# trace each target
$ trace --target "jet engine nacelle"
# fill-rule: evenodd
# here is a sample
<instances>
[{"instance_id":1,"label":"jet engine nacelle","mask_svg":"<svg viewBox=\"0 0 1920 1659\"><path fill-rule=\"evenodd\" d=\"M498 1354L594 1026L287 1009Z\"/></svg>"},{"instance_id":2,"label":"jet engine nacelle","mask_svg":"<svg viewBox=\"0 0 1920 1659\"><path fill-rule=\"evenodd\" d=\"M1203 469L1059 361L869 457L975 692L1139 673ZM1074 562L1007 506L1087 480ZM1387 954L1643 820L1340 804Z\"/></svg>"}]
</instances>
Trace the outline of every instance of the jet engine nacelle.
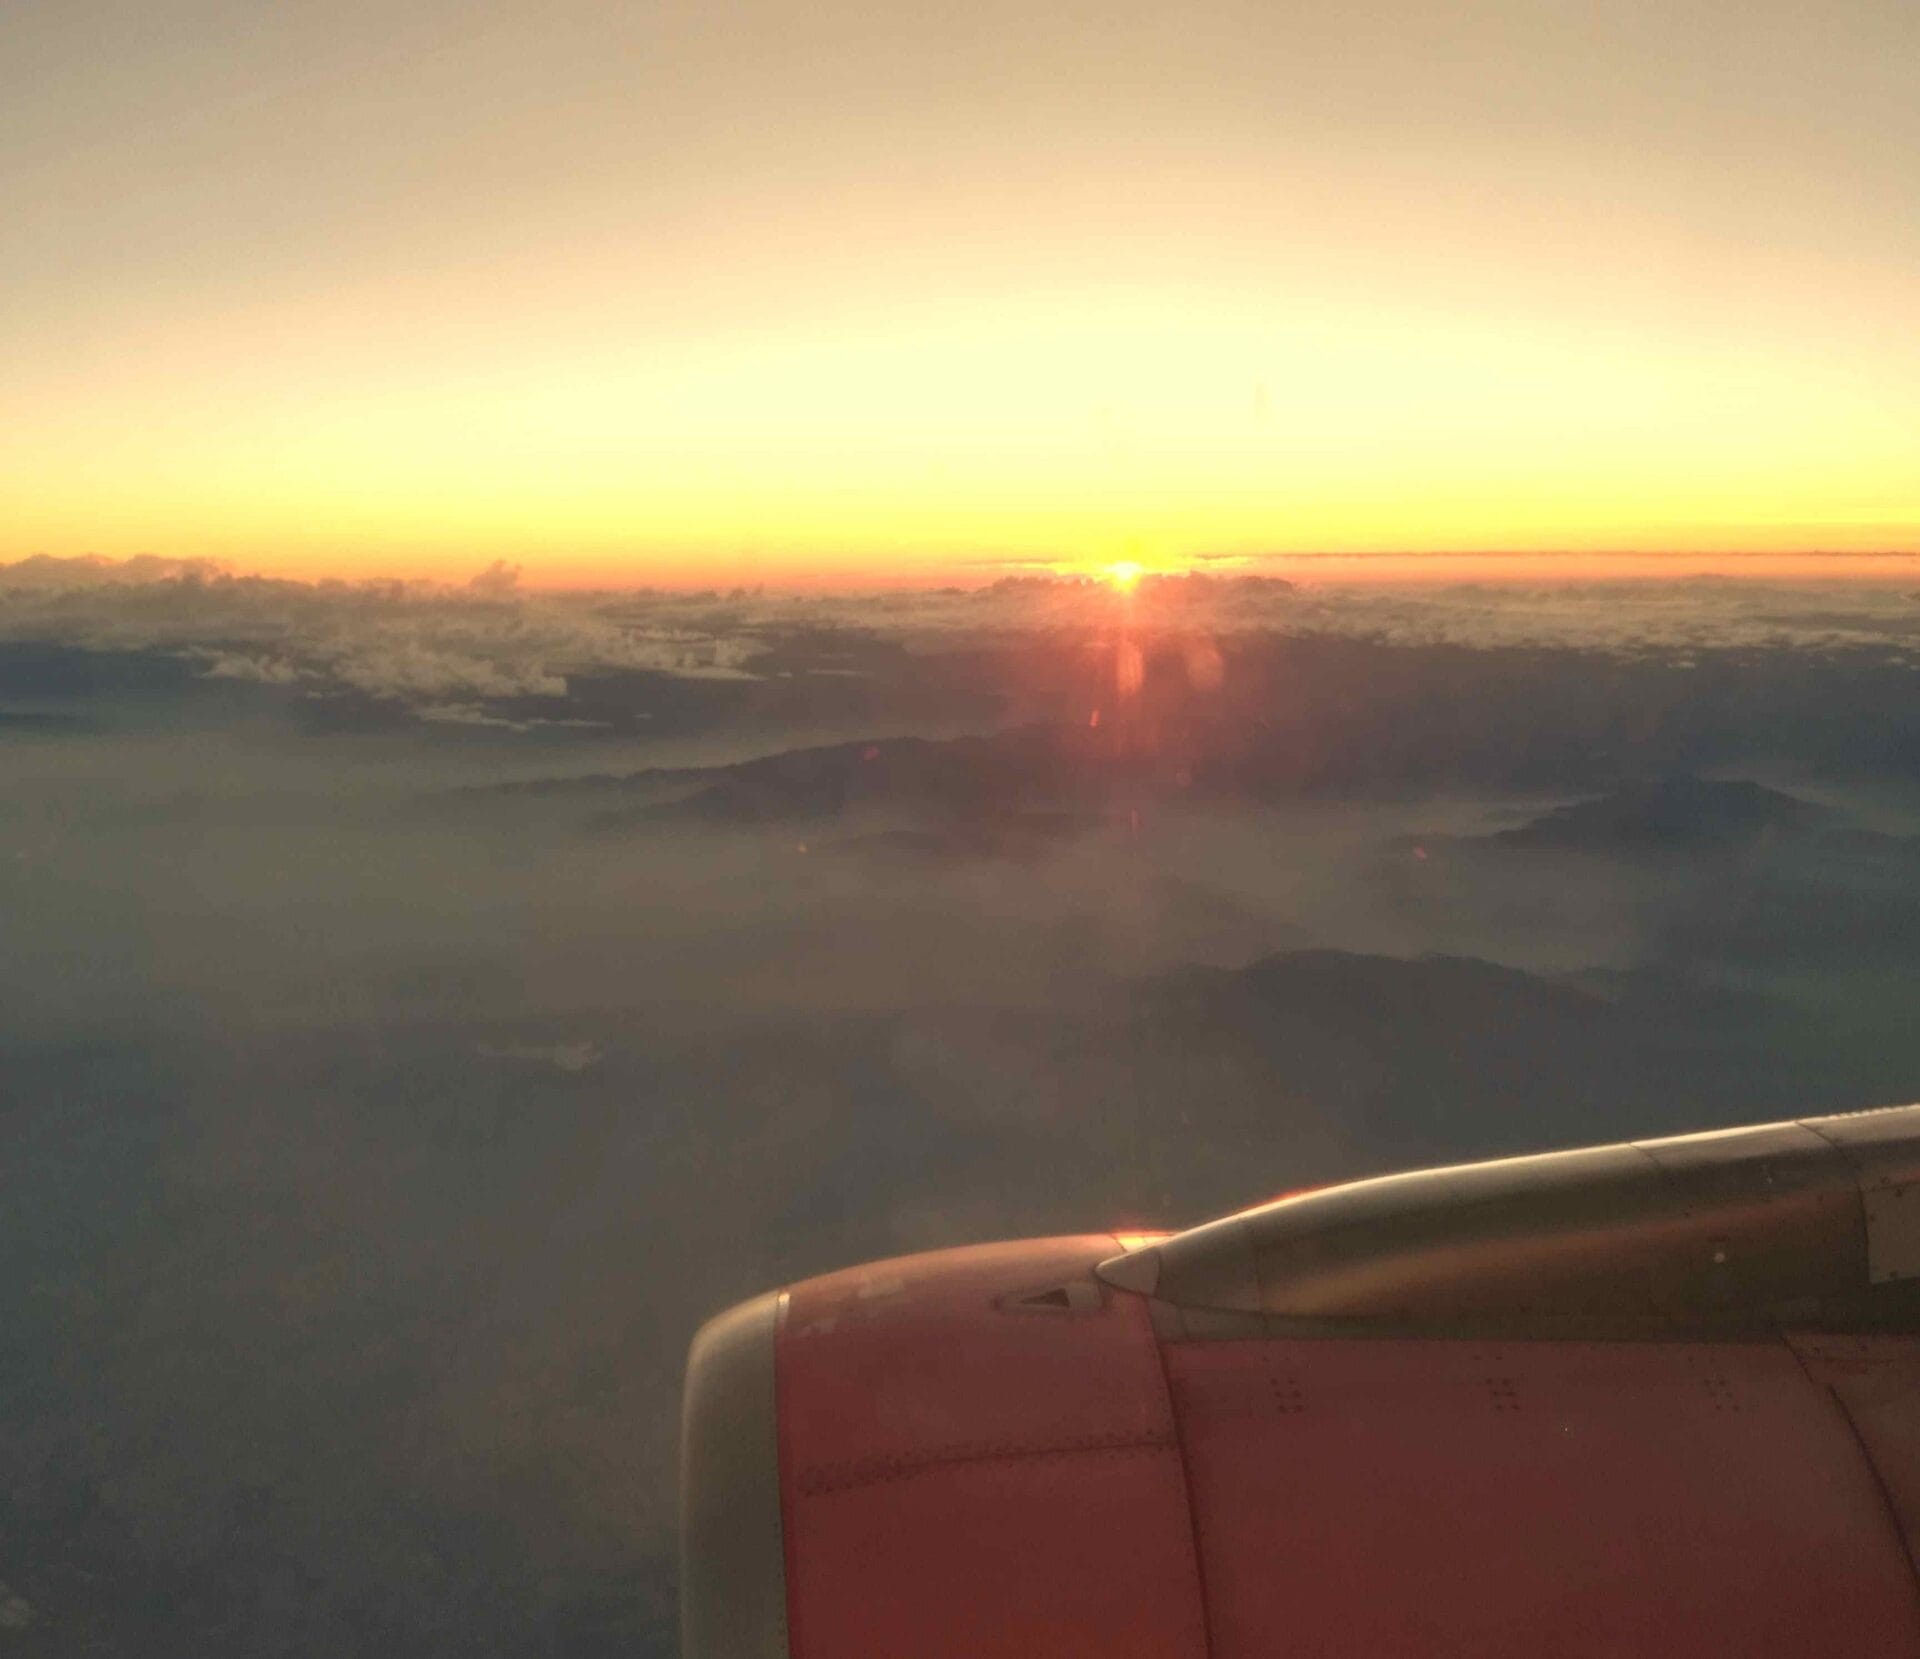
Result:
<instances>
[{"instance_id":1,"label":"jet engine nacelle","mask_svg":"<svg viewBox=\"0 0 1920 1659\"><path fill-rule=\"evenodd\" d=\"M702 1328L689 1359L683 1431L683 1650L689 1659L1223 1659L1298 1654L1329 1658L1920 1655L1920 1106L1876 1112L1382 1178L1302 1194L1172 1237L1077 1236L938 1252L833 1273L739 1305Z\"/></svg>"}]
</instances>

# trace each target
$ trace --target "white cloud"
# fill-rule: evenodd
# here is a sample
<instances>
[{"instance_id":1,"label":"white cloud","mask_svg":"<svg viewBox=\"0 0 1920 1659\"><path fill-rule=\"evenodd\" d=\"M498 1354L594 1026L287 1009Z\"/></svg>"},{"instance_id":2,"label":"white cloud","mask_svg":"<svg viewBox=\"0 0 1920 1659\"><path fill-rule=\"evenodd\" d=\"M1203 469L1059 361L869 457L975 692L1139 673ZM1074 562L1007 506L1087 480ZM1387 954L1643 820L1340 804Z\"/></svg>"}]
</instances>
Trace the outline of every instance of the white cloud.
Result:
<instances>
[{"instance_id":1,"label":"white cloud","mask_svg":"<svg viewBox=\"0 0 1920 1659\"><path fill-rule=\"evenodd\" d=\"M1784 581L1722 578L1563 583L1291 583L1256 577L1201 575L1145 580L1129 600L1096 582L1045 577L1009 579L982 589L813 601L809 616L896 634L1034 632L1120 626L1218 637L1261 632L1328 634L1413 645L1573 648L1622 653L1682 654L1706 649L1878 647L1903 656L1920 656L1920 595L1898 581Z\"/></svg>"},{"instance_id":2,"label":"white cloud","mask_svg":"<svg viewBox=\"0 0 1920 1659\"><path fill-rule=\"evenodd\" d=\"M105 587L146 585L163 581L202 581L228 575L227 567L215 561L200 559L173 559L141 554L121 561L98 555L59 557L37 554L10 564L0 563L0 589L55 591Z\"/></svg>"},{"instance_id":3,"label":"white cloud","mask_svg":"<svg viewBox=\"0 0 1920 1659\"><path fill-rule=\"evenodd\" d=\"M591 730L608 730L607 722L583 719L518 719L492 714L479 704L435 703L416 708L417 719L434 724L479 726L521 732L552 728Z\"/></svg>"},{"instance_id":4,"label":"white cloud","mask_svg":"<svg viewBox=\"0 0 1920 1659\"><path fill-rule=\"evenodd\" d=\"M207 666L203 670L203 677L211 679L227 679L264 684L292 684L303 678L300 670L290 662L277 658L236 653L204 653Z\"/></svg>"},{"instance_id":5,"label":"white cloud","mask_svg":"<svg viewBox=\"0 0 1920 1659\"><path fill-rule=\"evenodd\" d=\"M35 641L93 649L178 651L203 662L206 676L268 683L323 682L411 704L456 705L497 698L564 695L569 673L630 669L694 678L745 678L759 638L738 616L703 599L659 595L636 609L633 596L535 594L518 591L518 569L498 562L464 587L392 581L311 583L237 575L205 562L34 558L0 567L0 641Z\"/></svg>"},{"instance_id":6,"label":"white cloud","mask_svg":"<svg viewBox=\"0 0 1920 1659\"><path fill-rule=\"evenodd\" d=\"M516 564L509 565L504 559L496 559L492 564L471 578L467 585L469 590L484 597L502 599L511 597L517 592L523 568Z\"/></svg>"}]
</instances>

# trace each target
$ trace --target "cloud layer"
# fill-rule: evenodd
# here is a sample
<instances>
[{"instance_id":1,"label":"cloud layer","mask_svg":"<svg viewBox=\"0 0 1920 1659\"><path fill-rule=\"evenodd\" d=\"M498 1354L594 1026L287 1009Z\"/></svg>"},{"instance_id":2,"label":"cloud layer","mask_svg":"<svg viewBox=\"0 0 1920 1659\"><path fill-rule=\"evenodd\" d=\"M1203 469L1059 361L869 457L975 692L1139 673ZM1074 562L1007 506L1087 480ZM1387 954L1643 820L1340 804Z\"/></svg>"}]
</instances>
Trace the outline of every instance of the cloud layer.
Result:
<instances>
[{"instance_id":1,"label":"cloud layer","mask_svg":"<svg viewBox=\"0 0 1920 1659\"><path fill-rule=\"evenodd\" d=\"M1778 583L1720 579L1583 585L1305 585L1241 574L1148 578L1129 596L1083 578L1011 577L980 589L809 596L759 593L523 592L513 568L497 562L464 586L398 582L312 583L236 574L202 560L37 558L0 566L0 641L179 654L210 678L365 695L453 720L481 718L500 700L564 697L573 678L635 671L701 681L752 676L778 642L798 634L841 633L907 644L1128 633L1218 640L1259 633L1348 637L1396 644L1588 650L1618 655L1865 647L1910 660L1920 656L1920 600L1901 583ZM809 673L845 672L816 662Z\"/></svg>"}]
</instances>

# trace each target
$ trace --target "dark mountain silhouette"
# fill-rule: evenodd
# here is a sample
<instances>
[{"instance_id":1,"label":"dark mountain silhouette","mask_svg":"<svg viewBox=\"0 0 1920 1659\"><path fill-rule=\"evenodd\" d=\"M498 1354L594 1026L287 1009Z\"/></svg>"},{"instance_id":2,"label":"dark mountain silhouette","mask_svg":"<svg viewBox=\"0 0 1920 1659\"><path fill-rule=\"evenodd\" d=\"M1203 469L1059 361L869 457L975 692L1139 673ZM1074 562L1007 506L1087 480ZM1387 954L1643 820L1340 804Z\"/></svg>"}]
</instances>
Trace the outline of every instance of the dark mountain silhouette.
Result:
<instances>
[{"instance_id":1,"label":"dark mountain silhouette","mask_svg":"<svg viewBox=\"0 0 1920 1659\"><path fill-rule=\"evenodd\" d=\"M1920 840L1864 828L1850 814L1754 782L1675 775L1557 808L1514 828L1483 836L1401 838L1380 865L1381 887L1408 918L1437 927L1448 913L1475 915L1517 929L1541 929L1561 915L1569 926L1635 915L1647 960L1687 967L1813 968L1920 962Z\"/></svg>"},{"instance_id":2,"label":"dark mountain silhouette","mask_svg":"<svg viewBox=\"0 0 1920 1659\"><path fill-rule=\"evenodd\" d=\"M1706 1122L1748 1109L1760 1078L1743 1052L1759 1002L1650 974L1609 981L1552 978L1465 956L1395 958L1331 950L1277 954L1238 970L1191 970L1156 981L1143 992L1144 1031L1176 1052L1224 1060L1242 1079L1265 1078L1272 1101L1290 1100L1345 1128L1358 1141L1413 1158L1469 1146L1489 1152L1584 1138L1615 1139L1695 1107Z\"/></svg>"},{"instance_id":3,"label":"dark mountain silhouette","mask_svg":"<svg viewBox=\"0 0 1920 1659\"><path fill-rule=\"evenodd\" d=\"M1920 1043L1889 1008L1862 1011L1874 1042L1856 1042L1785 997L1724 988L1707 979L1656 969L1549 977L1466 956L1395 958L1330 950L1279 953L1237 970L1193 969L1150 981L1134 994L1127 1050L1141 1094L1178 1102L1204 1090L1218 1161L1207 1177L1216 1190L1231 1179L1231 1164L1258 1157L1250 1179L1279 1185L1412 1161L1503 1155L1546 1146L1605 1141L1902 1098L1920 1074ZM1213 1147L1182 1155L1207 1160Z\"/></svg>"},{"instance_id":4,"label":"dark mountain silhouette","mask_svg":"<svg viewBox=\"0 0 1920 1659\"><path fill-rule=\"evenodd\" d=\"M867 805L979 817L999 815L1034 802L1076 798L1092 792L1110 777L1111 758L1094 745L1076 743L1058 729L1039 726L944 740L910 737L791 750L731 766L636 775L630 782L654 790L679 787L673 797L632 808L606 810L592 820L595 828L618 828L653 822L758 823L837 816Z\"/></svg>"},{"instance_id":5,"label":"dark mountain silhouette","mask_svg":"<svg viewBox=\"0 0 1920 1659\"><path fill-rule=\"evenodd\" d=\"M823 854L910 864L940 865L984 861L1036 862L1102 825L1106 821L1094 815L1057 812L1012 812L993 817L975 816L939 828L895 828L824 842L813 850Z\"/></svg>"},{"instance_id":6,"label":"dark mountain silhouette","mask_svg":"<svg viewBox=\"0 0 1920 1659\"><path fill-rule=\"evenodd\" d=\"M1709 780L1683 774L1625 787L1599 797L1563 806L1518 827L1487 838L1502 847L1575 851L1617 855L1714 853L1744 848L1764 838L1842 828L1842 815L1771 788L1746 780Z\"/></svg>"}]
</instances>

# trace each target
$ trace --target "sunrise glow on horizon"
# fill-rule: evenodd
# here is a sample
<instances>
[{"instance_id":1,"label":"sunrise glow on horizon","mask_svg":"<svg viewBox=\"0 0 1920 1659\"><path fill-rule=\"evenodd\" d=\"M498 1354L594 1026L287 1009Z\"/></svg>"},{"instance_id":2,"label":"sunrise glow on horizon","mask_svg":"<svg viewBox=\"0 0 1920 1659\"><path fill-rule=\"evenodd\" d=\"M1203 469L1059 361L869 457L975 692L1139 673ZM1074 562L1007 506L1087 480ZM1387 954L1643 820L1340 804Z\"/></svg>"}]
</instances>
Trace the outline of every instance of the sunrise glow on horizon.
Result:
<instances>
[{"instance_id":1,"label":"sunrise glow on horizon","mask_svg":"<svg viewBox=\"0 0 1920 1659\"><path fill-rule=\"evenodd\" d=\"M1213 558L1286 575L1291 555L1351 555L1362 578L1449 553L1492 575L1741 567L1872 574L1870 556L1920 548L1920 188L1911 169L1920 117L1902 91L1916 24L1894 5L1624 6L1603 17L1504 2L1449 21L1408 0L1337 15L1292 5L975 12L773 0L739 7L454 5L248 9L206 0L154 12L80 0L0 24L0 198L11 240L0 334L0 557L159 554L290 575L464 577L501 557L547 585L987 581L1006 569L1181 571Z\"/></svg>"}]
</instances>

